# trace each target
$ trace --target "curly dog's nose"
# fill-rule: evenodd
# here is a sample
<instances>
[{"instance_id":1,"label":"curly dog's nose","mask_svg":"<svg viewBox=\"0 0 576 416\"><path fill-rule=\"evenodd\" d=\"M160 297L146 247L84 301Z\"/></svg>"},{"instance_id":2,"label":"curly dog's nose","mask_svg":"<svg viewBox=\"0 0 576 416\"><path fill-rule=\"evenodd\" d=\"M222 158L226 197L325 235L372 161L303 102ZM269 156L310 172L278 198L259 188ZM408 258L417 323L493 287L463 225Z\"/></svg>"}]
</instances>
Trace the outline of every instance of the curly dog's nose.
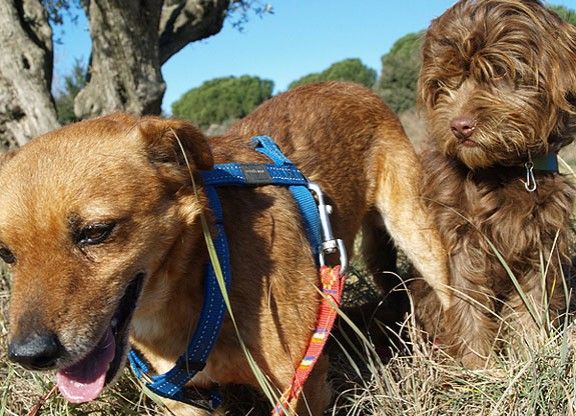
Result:
<instances>
[{"instance_id":1,"label":"curly dog's nose","mask_svg":"<svg viewBox=\"0 0 576 416\"><path fill-rule=\"evenodd\" d=\"M48 331L43 332L36 332L29 334L25 337L15 339L9 344L8 355L10 360L20 364L27 369L38 370L46 370L54 367L56 360L62 356L64 349L55 333Z\"/></svg>"},{"instance_id":2,"label":"curly dog's nose","mask_svg":"<svg viewBox=\"0 0 576 416\"><path fill-rule=\"evenodd\" d=\"M468 116L462 116L455 118L451 121L450 125L452 133L460 140L465 140L470 138L474 131L476 126L476 121L472 117Z\"/></svg>"}]
</instances>

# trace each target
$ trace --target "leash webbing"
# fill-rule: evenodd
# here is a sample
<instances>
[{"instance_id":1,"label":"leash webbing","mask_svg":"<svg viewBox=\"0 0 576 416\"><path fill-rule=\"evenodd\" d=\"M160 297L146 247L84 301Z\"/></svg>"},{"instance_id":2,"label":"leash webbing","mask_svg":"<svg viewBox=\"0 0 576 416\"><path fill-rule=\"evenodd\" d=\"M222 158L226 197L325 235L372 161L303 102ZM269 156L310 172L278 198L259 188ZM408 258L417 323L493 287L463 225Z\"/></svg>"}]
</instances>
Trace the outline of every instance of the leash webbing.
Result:
<instances>
[{"instance_id":1,"label":"leash webbing","mask_svg":"<svg viewBox=\"0 0 576 416\"><path fill-rule=\"evenodd\" d=\"M324 348L333 327L337 314L337 309L340 305L345 281L345 275L341 274L340 264L334 267L322 266L320 270L320 275L322 287L322 297L315 331L312 335L307 349L302 360L296 370L291 385L290 389L283 394L282 401L275 406L272 413L273 416L278 416L285 415L289 409L290 403L294 399L298 398L301 393L305 383L319 358Z\"/></svg>"}]
</instances>

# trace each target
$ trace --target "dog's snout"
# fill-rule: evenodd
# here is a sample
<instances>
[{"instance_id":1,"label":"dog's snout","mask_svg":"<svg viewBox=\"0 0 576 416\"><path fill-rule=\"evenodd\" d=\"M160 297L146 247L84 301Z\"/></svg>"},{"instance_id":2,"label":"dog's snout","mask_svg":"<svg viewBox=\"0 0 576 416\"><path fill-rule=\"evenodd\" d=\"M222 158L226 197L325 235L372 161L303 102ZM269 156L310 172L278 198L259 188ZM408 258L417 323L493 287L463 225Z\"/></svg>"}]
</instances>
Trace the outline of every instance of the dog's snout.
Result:
<instances>
[{"instance_id":1,"label":"dog's snout","mask_svg":"<svg viewBox=\"0 0 576 416\"><path fill-rule=\"evenodd\" d=\"M452 133L460 140L465 140L470 138L474 131L476 127L476 121L472 117L468 116L462 116L455 118L451 121L450 125Z\"/></svg>"},{"instance_id":2,"label":"dog's snout","mask_svg":"<svg viewBox=\"0 0 576 416\"><path fill-rule=\"evenodd\" d=\"M16 338L10 343L8 354L10 360L20 364L27 369L36 370L43 370L50 369L54 367L57 359L63 355L64 349L57 336L52 332L47 331L43 332L36 332L22 338Z\"/></svg>"}]
</instances>

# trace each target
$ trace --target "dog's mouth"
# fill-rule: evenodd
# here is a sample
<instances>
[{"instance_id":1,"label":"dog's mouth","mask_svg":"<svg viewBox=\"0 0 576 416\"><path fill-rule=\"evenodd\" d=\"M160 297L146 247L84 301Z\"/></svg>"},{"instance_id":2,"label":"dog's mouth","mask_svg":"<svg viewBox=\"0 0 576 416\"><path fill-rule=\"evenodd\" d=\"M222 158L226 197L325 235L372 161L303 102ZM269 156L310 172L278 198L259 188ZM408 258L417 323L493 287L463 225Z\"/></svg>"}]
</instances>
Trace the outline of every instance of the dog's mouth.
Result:
<instances>
[{"instance_id":1,"label":"dog's mouth","mask_svg":"<svg viewBox=\"0 0 576 416\"><path fill-rule=\"evenodd\" d=\"M106 385L116 377L125 359L127 348L129 331L131 319L143 286L144 273L139 273L128 286L111 321L109 326L95 348L78 362L57 372L56 379L59 390L66 400L73 403L81 403L91 401L98 397Z\"/></svg>"},{"instance_id":2,"label":"dog's mouth","mask_svg":"<svg viewBox=\"0 0 576 416\"><path fill-rule=\"evenodd\" d=\"M460 142L464 147L472 148L474 147L478 147L478 143L472 140L468 139L467 139Z\"/></svg>"}]
</instances>

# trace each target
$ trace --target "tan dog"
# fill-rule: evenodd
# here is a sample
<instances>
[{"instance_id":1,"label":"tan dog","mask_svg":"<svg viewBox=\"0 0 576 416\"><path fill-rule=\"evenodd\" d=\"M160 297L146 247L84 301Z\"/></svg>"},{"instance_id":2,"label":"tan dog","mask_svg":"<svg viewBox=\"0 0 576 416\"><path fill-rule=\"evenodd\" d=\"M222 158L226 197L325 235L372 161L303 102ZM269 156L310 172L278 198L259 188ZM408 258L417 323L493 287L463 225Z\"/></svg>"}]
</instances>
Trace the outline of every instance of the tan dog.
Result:
<instances>
[{"instance_id":1,"label":"tan dog","mask_svg":"<svg viewBox=\"0 0 576 416\"><path fill-rule=\"evenodd\" d=\"M498 344L499 334L509 342L515 338L548 330L547 319L554 321L566 308L566 280L570 264L569 233L575 193L572 183L553 167L557 151L573 140L576 133L576 28L562 20L538 1L502 0L462 0L433 22L425 37L419 87L420 100L427 117L431 134L438 144L438 150L425 156L425 193L449 253L452 286L456 300L438 327L438 302L421 287L415 294L417 315L428 331L455 356L471 367L483 367ZM494 248L501 254L531 306L527 307L508 272L496 254Z\"/></svg>"},{"instance_id":2,"label":"tan dog","mask_svg":"<svg viewBox=\"0 0 576 416\"><path fill-rule=\"evenodd\" d=\"M0 256L11 265L14 280L11 300L9 347L10 357L31 369L58 369L60 390L71 400L84 401L94 399L125 363L128 337L159 373L167 371L186 348L190 331L195 325L202 300L203 271L208 259L199 219L202 210L210 217L201 185L196 199L176 137L181 140L198 182L198 170L210 169L214 162L270 162L248 145L252 135L271 135L287 155L311 180L318 182L333 201L333 229L351 254L354 238L363 223L388 228L398 245L405 250L431 285L441 289L447 278L447 261L436 232L418 196L421 175L418 160L396 117L373 92L354 84L330 83L305 86L271 99L221 137L207 139L189 123L152 117L138 118L117 114L77 123L39 137L5 160L0 169ZM271 186L255 188L228 188L220 191L232 261L231 303L239 322L241 335L261 368L280 392L287 390L315 326L319 303L318 274L297 208L287 189ZM198 388L233 383L259 387L243 353L231 323L227 320L205 367L190 383ZM292 404L298 413L320 415L329 403L330 393L326 379L327 361L320 360L303 390L306 399ZM175 403L167 403L178 414L193 414L195 409ZM78 378L91 372L93 381L82 383ZM376 237L365 245L367 250L378 246Z\"/></svg>"}]
</instances>

